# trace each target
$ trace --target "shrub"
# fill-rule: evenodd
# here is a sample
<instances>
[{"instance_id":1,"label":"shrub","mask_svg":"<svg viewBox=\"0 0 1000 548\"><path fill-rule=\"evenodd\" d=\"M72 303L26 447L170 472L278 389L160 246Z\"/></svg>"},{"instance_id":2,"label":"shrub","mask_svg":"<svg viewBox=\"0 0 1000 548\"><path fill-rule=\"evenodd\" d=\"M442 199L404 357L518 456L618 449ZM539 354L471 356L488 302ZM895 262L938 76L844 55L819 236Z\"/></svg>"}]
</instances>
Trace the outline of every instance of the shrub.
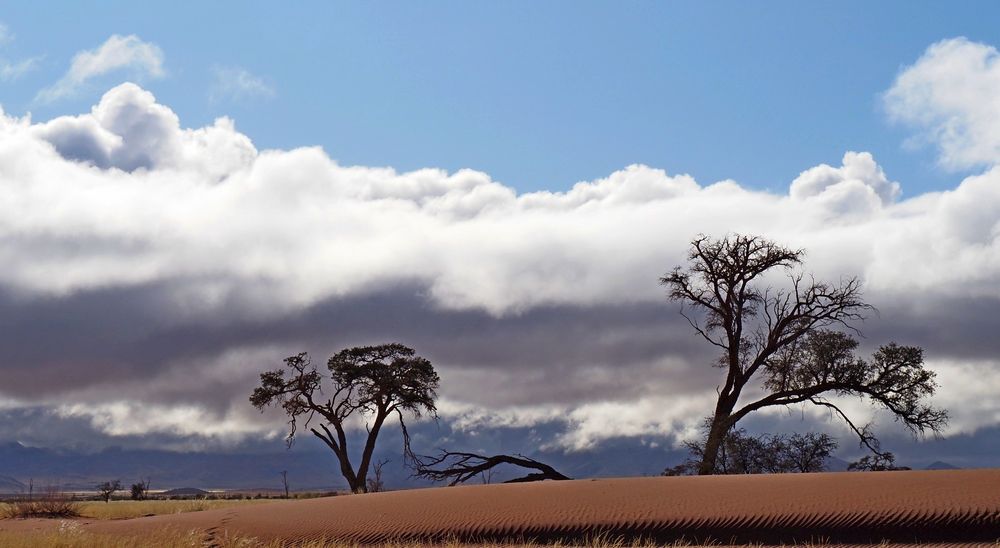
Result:
<instances>
[{"instance_id":1,"label":"shrub","mask_svg":"<svg viewBox=\"0 0 1000 548\"><path fill-rule=\"evenodd\" d=\"M19 499L7 504L3 510L4 517L16 519L35 518L71 518L80 516L78 504L62 496L48 496L34 500Z\"/></svg>"}]
</instances>

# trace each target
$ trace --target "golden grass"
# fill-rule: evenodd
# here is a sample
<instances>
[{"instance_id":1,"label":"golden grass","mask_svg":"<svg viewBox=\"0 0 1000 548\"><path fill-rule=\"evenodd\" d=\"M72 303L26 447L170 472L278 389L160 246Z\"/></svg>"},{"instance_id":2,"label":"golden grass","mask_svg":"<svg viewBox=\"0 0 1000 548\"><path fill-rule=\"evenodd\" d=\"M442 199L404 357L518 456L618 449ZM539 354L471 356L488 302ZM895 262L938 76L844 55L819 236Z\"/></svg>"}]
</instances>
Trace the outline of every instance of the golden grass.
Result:
<instances>
[{"instance_id":1,"label":"golden grass","mask_svg":"<svg viewBox=\"0 0 1000 548\"><path fill-rule=\"evenodd\" d=\"M217 548L284 548L290 546L280 541L260 541L252 537L223 535L207 536L205 532L196 530L182 531L163 529L140 535L118 535L91 533L83 530L78 522L70 520L60 521L59 529L48 532L20 532L0 531L0 546L14 548L141 548L145 547L182 548L211 546ZM557 543L544 546L564 547L575 546L586 548L612 548L664 546L653 542L630 542L612 537L599 535L587 542L570 544ZM465 548L473 546L488 548L533 548L541 545L519 542L506 542L473 544L458 542L445 542L434 546L441 548ZM294 543L297 548L363 548L363 544L316 540ZM417 542L381 543L372 548L418 548L427 545ZM795 547L810 548L826 546L822 543L785 544L789 548ZM694 545L680 541L665 546L684 547ZM746 548L762 547L760 544L747 544ZM1000 548L1000 542L991 545Z\"/></svg>"},{"instance_id":2,"label":"golden grass","mask_svg":"<svg viewBox=\"0 0 1000 548\"><path fill-rule=\"evenodd\" d=\"M0 546L14 548L117 548L150 547L174 548L211 546L221 548L286 548L286 544L280 541L260 541L252 537L221 535L209 537L202 531L193 530L184 532L170 529L164 529L140 535L118 535L91 533L83 530L78 522L65 520L60 523L58 530L47 532L18 532L0 531ZM546 546L580 546L588 548L621 548L629 546L653 547L658 545L654 543L633 543L600 536L586 543L569 545L558 543ZM530 547L539 545L511 542L473 544L453 542L434 545L443 548L463 548L472 546L492 548L507 548ZM360 544L321 540L293 544L299 548L363 548ZM376 548L418 548L427 545L417 542L380 543ZM688 543L675 543L670 546L688 546Z\"/></svg>"},{"instance_id":3,"label":"golden grass","mask_svg":"<svg viewBox=\"0 0 1000 548\"><path fill-rule=\"evenodd\" d=\"M89 502L79 502L77 509L82 517L103 520L127 519L155 515L193 512L271 502L278 502L284 499L258 499L246 500L237 499L233 500L155 500L133 501Z\"/></svg>"}]
</instances>

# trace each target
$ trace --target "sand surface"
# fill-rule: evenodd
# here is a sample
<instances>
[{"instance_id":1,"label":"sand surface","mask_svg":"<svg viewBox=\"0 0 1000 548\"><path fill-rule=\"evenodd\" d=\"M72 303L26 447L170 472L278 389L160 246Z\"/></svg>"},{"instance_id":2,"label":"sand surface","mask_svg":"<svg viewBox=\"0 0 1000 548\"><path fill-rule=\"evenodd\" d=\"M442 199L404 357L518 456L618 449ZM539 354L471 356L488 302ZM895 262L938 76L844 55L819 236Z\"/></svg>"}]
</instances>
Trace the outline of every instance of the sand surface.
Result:
<instances>
[{"instance_id":1,"label":"sand surface","mask_svg":"<svg viewBox=\"0 0 1000 548\"><path fill-rule=\"evenodd\" d=\"M133 533L166 527L204 531L207 539L224 533L293 541L331 539L368 543L396 540L439 541L451 539L470 541L579 539L598 533L650 538L666 542L677 540L723 543L786 543L824 541L828 543L878 543L883 540L906 543L995 542L1000 539L1000 470L958 470L697 477L660 477L445 487L295 501L108 522L86 521L80 525L92 531ZM14 521L0 521L0 529L50 527L39 520Z\"/></svg>"}]
</instances>

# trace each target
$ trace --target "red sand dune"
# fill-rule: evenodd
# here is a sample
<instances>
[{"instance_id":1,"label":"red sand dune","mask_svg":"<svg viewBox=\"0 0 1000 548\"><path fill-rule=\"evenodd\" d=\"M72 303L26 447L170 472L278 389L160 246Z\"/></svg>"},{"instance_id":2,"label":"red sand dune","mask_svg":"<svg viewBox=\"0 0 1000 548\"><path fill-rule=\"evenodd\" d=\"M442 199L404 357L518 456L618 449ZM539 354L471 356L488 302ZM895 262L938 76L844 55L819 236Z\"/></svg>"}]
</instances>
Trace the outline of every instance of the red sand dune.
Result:
<instances>
[{"instance_id":1,"label":"red sand dune","mask_svg":"<svg viewBox=\"0 0 1000 548\"><path fill-rule=\"evenodd\" d=\"M90 522L83 527L98 532L130 532L168 527L204 530L209 536L227 532L267 539L280 538L292 541L325 538L370 543L394 540L438 541L443 540L578 539L598 533L671 541L683 538L689 541L790 543L817 540L851 543L877 543L884 540L903 542L992 542L1000 539L1000 470L926 471L611 479L433 488L286 502L113 522Z\"/></svg>"}]
</instances>

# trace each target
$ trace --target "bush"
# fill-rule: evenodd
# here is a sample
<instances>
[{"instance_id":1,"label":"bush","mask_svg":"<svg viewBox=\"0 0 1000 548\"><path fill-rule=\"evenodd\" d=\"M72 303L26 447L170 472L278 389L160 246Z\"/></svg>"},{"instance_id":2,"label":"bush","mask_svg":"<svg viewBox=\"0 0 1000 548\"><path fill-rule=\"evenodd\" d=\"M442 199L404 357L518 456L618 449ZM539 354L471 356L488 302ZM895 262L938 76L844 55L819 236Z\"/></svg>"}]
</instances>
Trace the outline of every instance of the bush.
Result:
<instances>
[{"instance_id":1,"label":"bush","mask_svg":"<svg viewBox=\"0 0 1000 548\"><path fill-rule=\"evenodd\" d=\"M3 517L15 519L36 518L71 518L80 516L78 504L62 496L47 496L41 499L33 500L20 499L7 504L3 509Z\"/></svg>"}]
</instances>

